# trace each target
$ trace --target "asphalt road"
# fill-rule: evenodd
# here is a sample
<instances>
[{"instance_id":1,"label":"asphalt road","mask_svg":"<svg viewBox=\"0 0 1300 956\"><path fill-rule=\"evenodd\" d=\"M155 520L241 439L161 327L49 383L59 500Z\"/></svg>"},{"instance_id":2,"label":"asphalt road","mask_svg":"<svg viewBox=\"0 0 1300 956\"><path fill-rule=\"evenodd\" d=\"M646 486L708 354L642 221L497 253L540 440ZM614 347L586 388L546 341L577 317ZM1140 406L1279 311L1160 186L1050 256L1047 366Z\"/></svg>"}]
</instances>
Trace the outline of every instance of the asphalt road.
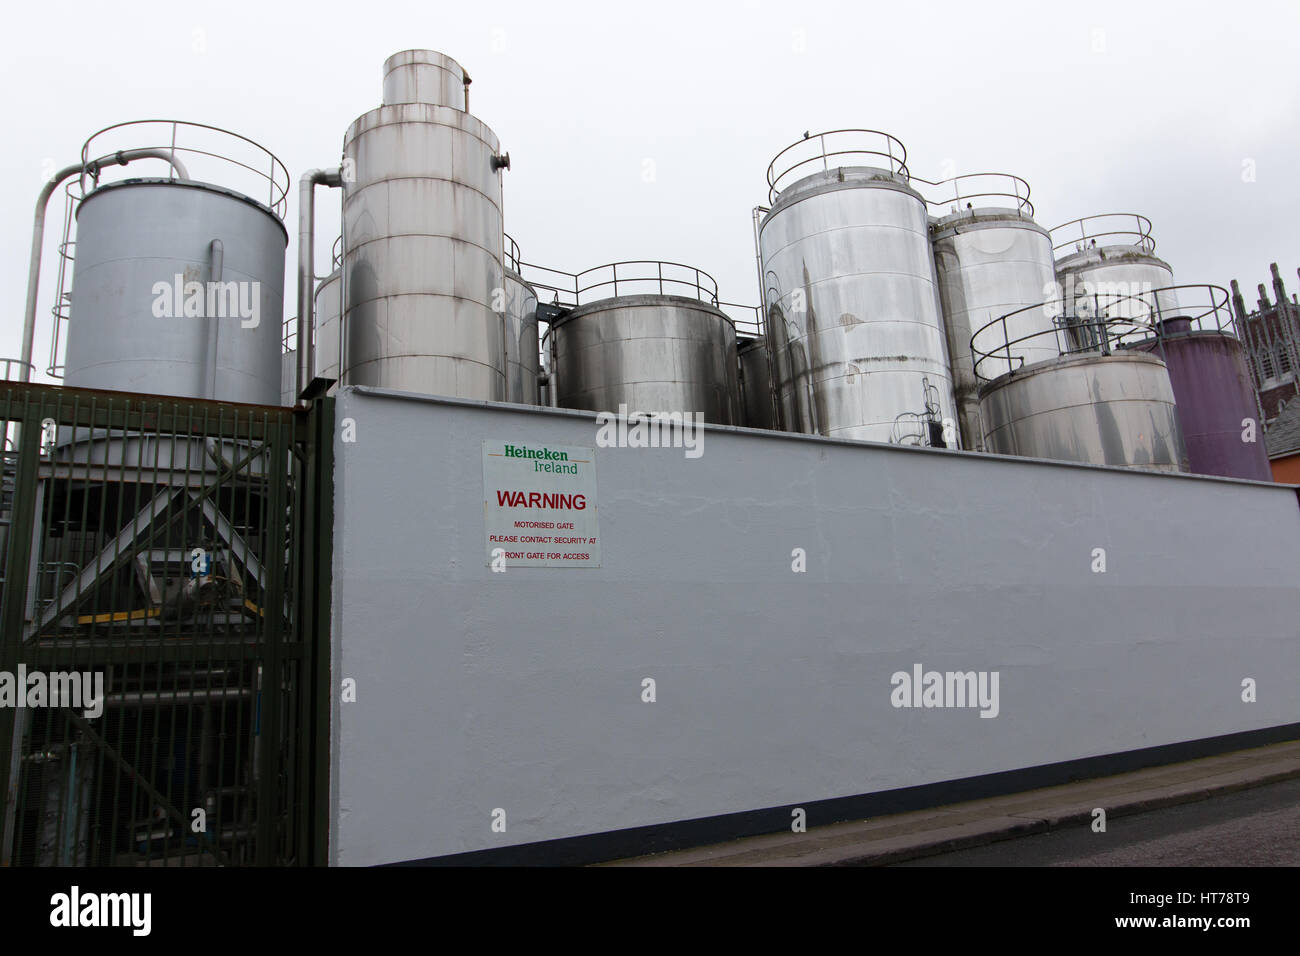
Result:
<instances>
[{"instance_id":1,"label":"asphalt road","mask_svg":"<svg viewBox=\"0 0 1300 956\"><path fill-rule=\"evenodd\" d=\"M1106 833L1093 833L1088 824L897 864L913 866L1300 866L1300 778L1156 811L1108 819Z\"/></svg>"}]
</instances>

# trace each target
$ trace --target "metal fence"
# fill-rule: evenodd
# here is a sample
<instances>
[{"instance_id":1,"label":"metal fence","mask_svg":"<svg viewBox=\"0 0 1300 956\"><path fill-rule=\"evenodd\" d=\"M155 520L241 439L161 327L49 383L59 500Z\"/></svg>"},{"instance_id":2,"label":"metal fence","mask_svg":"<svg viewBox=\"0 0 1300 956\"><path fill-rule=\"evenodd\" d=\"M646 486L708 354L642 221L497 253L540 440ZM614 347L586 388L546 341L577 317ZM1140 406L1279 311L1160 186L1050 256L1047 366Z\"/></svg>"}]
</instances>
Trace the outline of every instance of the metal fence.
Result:
<instances>
[{"instance_id":1,"label":"metal fence","mask_svg":"<svg viewBox=\"0 0 1300 956\"><path fill-rule=\"evenodd\" d=\"M325 698L328 667L322 612L328 599L329 497L325 487L332 401L306 411L0 382L0 430L4 440L0 492L0 865L291 865L322 861Z\"/></svg>"}]
</instances>

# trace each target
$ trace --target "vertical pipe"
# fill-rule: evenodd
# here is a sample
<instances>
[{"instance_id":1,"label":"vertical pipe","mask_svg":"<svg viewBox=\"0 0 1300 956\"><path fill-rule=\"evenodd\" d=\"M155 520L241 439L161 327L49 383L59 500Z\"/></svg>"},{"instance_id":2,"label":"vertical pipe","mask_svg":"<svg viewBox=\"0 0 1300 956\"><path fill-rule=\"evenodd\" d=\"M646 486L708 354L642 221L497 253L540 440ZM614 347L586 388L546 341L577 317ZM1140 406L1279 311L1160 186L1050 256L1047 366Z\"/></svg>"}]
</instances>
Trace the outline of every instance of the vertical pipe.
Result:
<instances>
[{"instance_id":1,"label":"vertical pipe","mask_svg":"<svg viewBox=\"0 0 1300 956\"><path fill-rule=\"evenodd\" d=\"M136 159L147 158L163 159L172 165L179 179L186 180L190 178L185 167L171 152L155 149L136 149L114 153L87 164L72 165L56 172L39 193L35 211L24 320L21 358L20 381L29 382L31 369L46 208L55 189L68 178L107 166L124 165Z\"/></svg>"},{"instance_id":2,"label":"vertical pipe","mask_svg":"<svg viewBox=\"0 0 1300 956\"><path fill-rule=\"evenodd\" d=\"M556 361L556 350L554 328L554 322L548 322L547 336L549 340L548 350L549 354L548 394L550 407L558 409L558 379Z\"/></svg>"},{"instance_id":3,"label":"vertical pipe","mask_svg":"<svg viewBox=\"0 0 1300 956\"><path fill-rule=\"evenodd\" d=\"M772 421L774 430L789 430L783 420L781 404L777 397L779 386L774 346L767 326L769 314L766 293L760 241L760 222L762 214L770 210L756 206L751 213L754 238L759 297L760 333L764 342L764 348L767 355L769 373L767 387L772 413Z\"/></svg>"},{"instance_id":4,"label":"vertical pipe","mask_svg":"<svg viewBox=\"0 0 1300 956\"><path fill-rule=\"evenodd\" d=\"M297 324L297 338L298 346L295 400L300 399L314 376L314 345L312 338L314 323L314 189L317 184L335 188L342 188L342 173L340 168L332 170L315 169L306 171L300 179L299 196L299 215L297 297L298 301Z\"/></svg>"},{"instance_id":5,"label":"vertical pipe","mask_svg":"<svg viewBox=\"0 0 1300 956\"><path fill-rule=\"evenodd\" d=\"M219 339L219 323L216 315L208 315L204 393L204 397L215 401L216 395L217 366ZM224 247L222 241L214 238L210 243L209 252L210 267L209 272L209 283L218 283L222 282L224 254Z\"/></svg>"}]
</instances>

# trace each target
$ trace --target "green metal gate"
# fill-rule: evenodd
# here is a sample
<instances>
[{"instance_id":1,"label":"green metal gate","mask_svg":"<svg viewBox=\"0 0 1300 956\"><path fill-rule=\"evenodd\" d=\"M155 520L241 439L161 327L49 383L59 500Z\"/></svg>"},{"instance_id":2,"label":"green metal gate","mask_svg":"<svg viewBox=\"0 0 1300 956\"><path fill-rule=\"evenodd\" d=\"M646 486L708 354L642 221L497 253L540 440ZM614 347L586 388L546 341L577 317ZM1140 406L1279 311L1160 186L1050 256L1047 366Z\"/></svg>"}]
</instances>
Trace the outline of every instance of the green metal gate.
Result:
<instances>
[{"instance_id":1,"label":"green metal gate","mask_svg":"<svg viewBox=\"0 0 1300 956\"><path fill-rule=\"evenodd\" d=\"M326 765L326 698L332 400L319 401L308 411L0 382L0 433L3 437L0 495L0 865L301 865L323 863Z\"/></svg>"}]
</instances>

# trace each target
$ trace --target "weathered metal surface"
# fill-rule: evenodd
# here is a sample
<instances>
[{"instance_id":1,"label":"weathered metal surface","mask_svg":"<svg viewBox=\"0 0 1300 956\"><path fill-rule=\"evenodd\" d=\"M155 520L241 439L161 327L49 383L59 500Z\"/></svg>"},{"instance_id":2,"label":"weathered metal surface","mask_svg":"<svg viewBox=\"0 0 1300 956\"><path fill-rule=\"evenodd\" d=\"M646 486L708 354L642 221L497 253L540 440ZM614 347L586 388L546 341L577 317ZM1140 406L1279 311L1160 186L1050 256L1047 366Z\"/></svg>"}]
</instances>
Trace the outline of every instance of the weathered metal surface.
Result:
<instances>
[{"instance_id":1,"label":"weathered metal surface","mask_svg":"<svg viewBox=\"0 0 1300 956\"><path fill-rule=\"evenodd\" d=\"M740 400L741 424L747 427L770 429L774 428L774 402L770 360L764 338L746 340L738 345L738 355L740 382Z\"/></svg>"},{"instance_id":2,"label":"weathered metal surface","mask_svg":"<svg viewBox=\"0 0 1300 956\"><path fill-rule=\"evenodd\" d=\"M537 312L538 297L536 291L515 272L507 269L504 274L504 317L506 322L505 343L506 351L507 385L506 401L534 405L539 403L538 383L540 359Z\"/></svg>"},{"instance_id":3,"label":"weathered metal surface","mask_svg":"<svg viewBox=\"0 0 1300 956\"><path fill-rule=\"evenodd\" d=\"M1174 395L1164 363L1154 356L1137 353L1109 355L1083 352L1032 365L994 380L980 391L980 406L987 452L1092 464L1187 472L1188 460L1175 408Z\"/></svg>"},{"instance_id":4,"label":"weathered metal surface","mask_svg":"<svg viewBox=\"0 0 1300 956\"><path fill-rule=\"evenodd\" d=\"M554 338L558 403L561 407L616 412L622 404L630 411L650 413L702 413L706 422L736 425L738 414L735 331L731 320L717 308L692 297L657 295L623 295L582 305L555 323L550 333Z\"/></svg>"},{"instance_id":5,"label":"weathered metal surface","mask_svg":"<svg viewBox=\"0 0 1300 956\"><path fill-rule=\"evenodd\" d=\"M1177 405L1177 413L1187 450L1190 470L1194 473L1270 481L1271 472L1259 418L1257 401L1240 341L1228 333L1190 329L1190 320L1174 319L1163 322L1159 337L1142 348L1161 357L1167 367Z\"/></svg>"},{"instance_id":6,"label":"weathered metal surface","mask_svg":"<svg viewBox=\"0 0 1300 956\"><path fill-rule=\"evenodd\" d=\"M865 167L847 167L816 173L784 187L759 229L768 337L773 347L774 376L786 429L829 436L888 442L921 438L925 420L954 422L956 415L943 324L941 320L925 202L907 183L905 174Z\"/></svg>"},{"instance_id":7,"label":"weathered metal surface","mask_svg":"<svg viewBox=\"0 0 1300 956\"><path fill-rule=\"evenodd\" d=\"M414 392L503 401L507 395L503 315L494 307L503 289L501 190L497 137L486 125L455 105L444 105L456 83L445 79L444 57L438 66L417 62L414 80L405 70L387 71L386 104L359 117L346 132L343 164L354 173L343 182L343 261L346 328L343 381ZM427 82L424 67L438 74Z\"/></svg>"},{"instance_id":8,"label":"weathered metal surface","mask_svg":"<svg viewBox=\"0 0 1300 956\"><path fill-rule=\"evenodd\" d=\"M973 371L971 335L999 316L1016 312L1016 320L1007 330L1012 340L1052 327L1051 310L1023 311L1024 307L1050 299L1053 293L1054 274L1051 241L1046 230L1014 209L974 209L951 214L931 223L931 235L963 446L970 450L983 450L983 435L979 417L979 382ZM1028 364L1056 357L1057 352L1050 341L1029 339L1014 346L1011 356Z\"/></svg>"},{"instance_id":9,"label":"weathered metal surface","mask_svg":"<svg viewBox=\"0 0 1300 956\"><path fill-rule=\"evenodd\" d=\"M273 405L280 402L284 271L287 236L282 223L269 209L238 193L205 184L167 180L130 180L103 185L88 195L78 207L76 250L64 379L68 386ZM221 242L220 274L214 278L213 240Z\"/></svg>"}]
</instances>

